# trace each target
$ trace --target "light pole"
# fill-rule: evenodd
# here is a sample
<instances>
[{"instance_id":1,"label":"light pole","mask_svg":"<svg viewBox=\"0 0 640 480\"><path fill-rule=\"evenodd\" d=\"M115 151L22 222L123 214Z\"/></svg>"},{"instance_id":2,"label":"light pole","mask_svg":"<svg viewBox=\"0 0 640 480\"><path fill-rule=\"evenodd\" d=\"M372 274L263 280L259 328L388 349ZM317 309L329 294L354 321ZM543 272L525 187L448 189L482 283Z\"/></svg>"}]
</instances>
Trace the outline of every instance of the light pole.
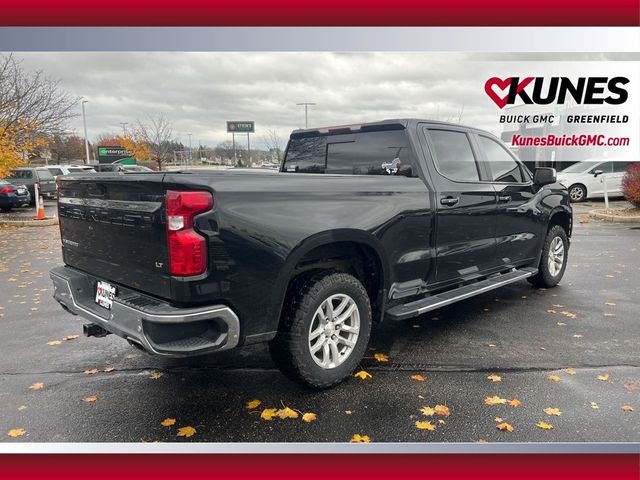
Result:
<instances>
[{"instance_id":1,"label":"light pole","mask_svg":"<svg viewBox=\"0 0 640 480\"><path fill-rule=\"evenodd\" d=\"M128 125L128 122L120 122L120 125L122 125L123 131L123 137L126 137L126 125Z\"/></svg>"},{"instance_id":2,"label":"light pole","mask_svg":"<svg viewBox=\"0 0 640 480\"><path fill-rule=\"evenodd\" d=\"M305 114L305 128L308 128L308 106L312 106L316 105L316 103L308 102L303 102L295 104L299 106L304 106Z\"/></svg>"},{"instance_id":3,"label":"light pole","mask_svg":"<svg viewBox=\"0 0 640 480\"><path fill-rule=\"evenodd\" d=\"M192 142L191 144L192 134L190 133L188 134L189 140L189 163L192 163Z\"/></svg>"},{"instance_id":4,"label":"light pole","mask_svg":"<svg viewBox=\"0 0 640 480\"><path fill-rule=\"evenodd\" d=\"M86 150L86 164L90 164L89 151L89 147L87 135L86 115L85 112L85 103L89 103L88 102L87 100L82 100L81 104L82 110L82 114L84 130L85 152Z\"/></svg>"}]
</instances>

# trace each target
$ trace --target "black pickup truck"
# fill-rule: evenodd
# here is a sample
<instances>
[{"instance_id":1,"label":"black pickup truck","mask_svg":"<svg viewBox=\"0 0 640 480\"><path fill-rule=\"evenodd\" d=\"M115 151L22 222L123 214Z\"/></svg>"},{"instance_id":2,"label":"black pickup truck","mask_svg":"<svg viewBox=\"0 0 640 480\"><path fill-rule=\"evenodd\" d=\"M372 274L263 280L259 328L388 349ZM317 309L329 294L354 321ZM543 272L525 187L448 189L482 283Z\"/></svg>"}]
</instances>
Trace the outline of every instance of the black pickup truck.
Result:
<instances>
[{"instance_id":1,"label":"black pickup truck","mask_svg":"<svg viewBox=\"0 0 640 480\"><path fill-rule=\"evenodd\" d=\"M279 171L190 171L143 173L111 173L58 177L59 213L64 265L51 270L56 300L67 310L92 322L84 326L86 335L116 334L150 353L172 356L199 355L259 342L268 342L275 362L287 374L317 389L337 384L357 367L365 352L373 322L400 321L525 278L537 287L555 287L565 272L573 215L565 187L555 182L555 170L541 167L532 174L498 139L484 131L446 123L411 119L293 131Z\"/></svg>"}]
</instances>

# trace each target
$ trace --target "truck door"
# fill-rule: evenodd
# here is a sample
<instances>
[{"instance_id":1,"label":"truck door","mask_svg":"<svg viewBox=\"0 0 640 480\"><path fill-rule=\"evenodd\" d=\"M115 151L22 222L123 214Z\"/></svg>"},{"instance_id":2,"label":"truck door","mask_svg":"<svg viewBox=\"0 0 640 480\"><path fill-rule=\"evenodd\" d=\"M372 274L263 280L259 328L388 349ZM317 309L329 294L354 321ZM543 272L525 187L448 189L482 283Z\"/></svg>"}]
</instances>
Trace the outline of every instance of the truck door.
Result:
<instances>
[{"instance_id":1,"label":"truck door","mask_svg":"<svg viewBox=\"0 0 640 480\"><path fill-rule=\"evenodd\" d=\"M421 128L428 147L426 154L427 164L436 194L436 236L435 243L436 269L435 282L436 286L449 284L461 280L470 280L495 267L497 263L495 234L496 194L491 184L482 182L482 166L473 138L466 130L451 126L429 125Z\"/></svg>"},{"instance_id":2,"label":"truck door","mask_svg":"<svg viewBox=\"0 0 640 480\"><path fill-rule=\"evenodd\" d=\"M531 176L506 148L501 143L487 135L476 134L477 141L490 181L495 189L498 201L496 223L497 258L500 265L513 267L528 263L536 259L539 251L543 236L546 232L545 227L541 221L534 200L537 189L533 184Z\"/></svg>"}]
</instances>

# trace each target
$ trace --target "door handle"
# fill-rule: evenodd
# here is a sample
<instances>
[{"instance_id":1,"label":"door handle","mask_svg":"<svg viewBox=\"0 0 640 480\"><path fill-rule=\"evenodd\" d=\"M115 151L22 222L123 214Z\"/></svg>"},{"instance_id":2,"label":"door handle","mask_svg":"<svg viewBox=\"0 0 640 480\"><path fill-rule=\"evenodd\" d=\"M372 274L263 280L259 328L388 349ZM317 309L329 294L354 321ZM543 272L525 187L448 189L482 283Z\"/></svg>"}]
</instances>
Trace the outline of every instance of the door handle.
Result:
<instances>
[{"instance_id":1,"label":"door handle","mask_svg":"<svg viewBox=\"0 0 640 480\"><path fill-rule=\"evenodd\" d=\"M498 196L498 200L501 202L509 202L511 200L511 196L506 195L504 196Z\"/></svg>"},{"instance_id":2,"label":"door handle","mask_svg":"<svg viewBox=\"0 0 640 480\"><path fill-rule=\"evenodd\" d=\"M446 197L442 197L439 202L443 205L450 206L456 205L459 201L459 197L453 197L450 196Z\"/></svg>"}]
</instances>

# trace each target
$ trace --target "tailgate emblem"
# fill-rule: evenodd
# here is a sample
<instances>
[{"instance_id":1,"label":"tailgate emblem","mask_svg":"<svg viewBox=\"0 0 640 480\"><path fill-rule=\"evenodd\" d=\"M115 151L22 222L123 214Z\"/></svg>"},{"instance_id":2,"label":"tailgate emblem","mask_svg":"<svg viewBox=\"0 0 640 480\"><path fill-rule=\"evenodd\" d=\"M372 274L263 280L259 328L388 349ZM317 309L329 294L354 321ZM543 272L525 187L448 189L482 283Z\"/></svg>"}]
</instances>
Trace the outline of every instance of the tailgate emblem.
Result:
<instances>
[{"instance_id":1,"label":"tailgate emblem","mask_svg":"<svg viewBox=\"0 0 640 480\"><path fill-rule=\"evenodd\" d=\"M157 268L161 268L163 267L163 263L161 262L155 262L156 269Z\"/></svg>"}]
</instances>

